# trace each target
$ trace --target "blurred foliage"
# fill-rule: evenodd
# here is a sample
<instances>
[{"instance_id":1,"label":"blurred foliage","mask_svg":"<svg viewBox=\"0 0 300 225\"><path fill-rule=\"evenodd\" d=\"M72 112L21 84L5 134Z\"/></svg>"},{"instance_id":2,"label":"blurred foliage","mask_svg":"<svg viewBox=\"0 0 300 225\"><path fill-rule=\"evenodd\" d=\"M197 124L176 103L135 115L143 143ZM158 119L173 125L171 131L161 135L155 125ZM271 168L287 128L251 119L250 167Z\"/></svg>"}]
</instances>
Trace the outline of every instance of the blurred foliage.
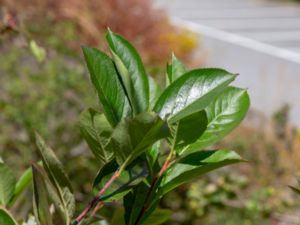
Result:
<instances>
[{"instance_id":1,"label":"blurred foliage","mask_svg":"<svg viewBox=\"0 0 300 225\"><path fill-rule=\"evenodd\" d=\"M164 63L169 60L170 52L174 51L177 56L184 60L191 59L192 50L197 46L197 39L196 35L184 29L180 29L172 26L167 16L163 10L155 8L152 1L148 0L92 0L88 1L76 0L28 0L24 1L14 0L2 0L4 5L19 18L31 34L40 37L40 40L46 41L44 44L51 46L58 50L70 53L70 49L78 50L81 45L98 46L104 48L104 34L109 27L116 32L121 34L133 43L141 53L143 59L147 65L153 67L154 65L165 66Z\"/></svg>"},{"instance_id":2,"label":"blurred foliage","mask_svg":"<svg viewBox=\"0 0 300 225\"><path fill-rule=\"evenodd\" d=\"M81 188L78 193L88 191L92 188L81 184L90 183L93 178L88 171L96 172L97 168L93 159L89 155L89 151L86 151L87 147L82 141L81 135L77 126L78 115L85 107L92 106L97 106L95 93L91 87L84 69L84 65L79 59L69 58L64 55L59 54L49 49L46 63L38 62L36 57L22 37L18 37L12 41L1 42L0 69L0 121L1 125L0 130L0 154L5 160L18 174L29 166L30 161L36 158L36 153L34 141L34 132L35 130L44 135L51 144L58 151L57 154L64 158L66 168L73 172L70 175ZM26 211L26 206L21 208ZM74 169L74 162L77 166ZM24 46L20 46L24 41ZM95 96L95 98L90 98L90 96ZM72 159L72 163L67 162Z\"/></svg>"}]
</instances>

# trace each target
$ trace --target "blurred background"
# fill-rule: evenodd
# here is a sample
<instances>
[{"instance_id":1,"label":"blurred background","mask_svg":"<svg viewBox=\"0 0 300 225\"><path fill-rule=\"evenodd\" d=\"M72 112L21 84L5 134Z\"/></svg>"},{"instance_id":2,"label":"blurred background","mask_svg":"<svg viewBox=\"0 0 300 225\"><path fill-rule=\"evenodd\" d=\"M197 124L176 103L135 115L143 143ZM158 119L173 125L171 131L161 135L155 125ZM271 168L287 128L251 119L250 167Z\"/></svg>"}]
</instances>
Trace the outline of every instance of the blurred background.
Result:
<instances>
[{"instance_id":1,"label":"blurred background","mask_svg":"<svg viewBox=\"0 0 300 225\"><path fill-rule=\"evenodd\" d=\"M300 73L300 2L284 0L89 0L0 0L0 155L6 163L13 167L17 177L30 165L30 161L37 159L33 133L36 129L43 136L63 161L77 192L76 197L80 205L86 203L97 166L80 134L77 122L80 112L87 107L99 108L95 92L92 88L80 49L82 45L97 47L107 51L104 38L107 27L129 39L140 52L149 73L164 87L166 64L170 58L172 51L190 67L221 67L238 74L237 84L248 89L251 95L252 107L246 119L240 127L218 145L222 147L233 148L243 156L249 163L229 167L204 177L171 193L163 199L161 206L170 208L175 212L167 225L300 225L300 198L293 194L287 185L295 185L297 176L300 171ZM14 209L22 220L30 213L31 203L31 190L28 191Z\"/></svg>"}]
</instances>

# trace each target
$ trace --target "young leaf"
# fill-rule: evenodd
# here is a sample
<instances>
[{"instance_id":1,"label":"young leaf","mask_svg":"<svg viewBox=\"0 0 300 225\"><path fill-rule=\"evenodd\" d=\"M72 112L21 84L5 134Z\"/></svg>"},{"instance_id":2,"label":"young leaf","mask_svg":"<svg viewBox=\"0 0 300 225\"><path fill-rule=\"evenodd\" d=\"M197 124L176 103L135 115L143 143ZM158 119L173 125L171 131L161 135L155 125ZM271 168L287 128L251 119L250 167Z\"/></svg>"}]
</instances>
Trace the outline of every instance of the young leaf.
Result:
<instances>
[{"instance_id":1,"label":"young leaf","mask_svg":"<svg viewBox=\"0 0 300 225\"><path fill-rule=\"evenodd\" d=\"M175 124L171 126L170 125L171 129L172 138L171 142L173 143L174 147L174 148L179 155L185 150L185 147L194 142L201 136L206 129L207 127L207 118L206 113L203 109L202 111L192 114L180 120Z\"/></svg>"},{"instance_id":2,"label":"young leaf","mask_svg":"<svg viewBox=\"0 0 300 225\"><path fill-rule=\"evenodd\" d=\"M128 164L140 155L145 151L153 144L157 141L168 136L169 132L168 127L165 121L161 120L157 114L148 112L147 113L143 113L133 118L126 118L120 122L113 132L110 143L115 152L115 157L120 166L125 162Z\"/></svg>"},{"instance_id":3,"label":"young leaf","mask_svg":"<svg viewBox=\"0 0 300 225\"><path fill-rule=\"evenodd\" d=\"M3 225L18 225L18 224L9 212L4 208L0 207L0 224Z\"/></svg>"},{"instance_id":4,"label":"young leaf","mask_svg":"<svg viewBox=\"0 0 300 225\"><path fill-rule=\"evenodd\" d=\"M117 72L111 59L105 54L98 50L94 48L90 48L84 47L83 51L85 58L90 74L92 82L96 89L101 103L103 107L105 115L112 126L116 126L122 118L131 114L131 108L122 85L118 77Z\"/></svg>"},{"instance_id":5,"label":"young leaf","mask_svg":"<svg viewBox=\"0 0 300 225\"><path fill-rule=\"evenodd\" d=\"M8 166L7 167L4 163L0 163L0 205L6 206L9 202L13 196L15 189L16 183L16 179L13 173Z\"/></svg>"},{"instance_id":6,"label":"young leaf","mask_svg":"<svg viewBox=\"0 0 300 225\"><path fill-rule=\"evenodd\" d=\"M187 72L187 70L183 63L179 60L177 58L173 52L172 57L172 61L170 65L168 65L167 70L168 80L169 84L170 84Z\"/></svg>"},{"instance_id":7,"label":"young leaf","mask_svg":"<svg viewBox=\"0 0 300 225\"><path fill-rule=\"evenodd\" d=\"M163 177L160 190L161 196L168 192L177 187L195 178L205 174L211 171L225 166L243 161L238 154L232 151L228 150L219 150L215 151L202 151L193 153L186 156L173 164L166 172Z\"/></svg>"},{"instance_id":8,"label":"young leaf","mask_svg":"<svg viewBox=\"0 0 300 225\"><path fill-rule=\"evenodd\" d=\"M157 84L153 78L149 76L149 80L150 96L150 108L151 110L154 106L161 93L161 89L159 85Z\"/></svg>"},{"instance_id":9,"label":"young leaf","mask_svg":"<svg viewBox=\"0 0 300 225\"><path fill-rule=\"evenodd\" d=\"M189 153L200 150L222 139L226 135L231 132L234 128L238 126L245 116L249 108L250 103L248 94L246 90L234 87L228 87L225 91L212 102L206 109L208 120L208 125L206 130L202 136L193 144L188 147L184 153Z\"/></svg>"},{"instance_id":10,"label":"young leaf","mask_svg":"<svg viewBox=\"0 0 300 225\"><path fill-rule=\"evenodd\" d=\"M212 100L224 90L234 79L236 75L229 73L225 70L208 68L209 69L199 69L193 70L183 75L171 84L162 94L158 100L154 108L154 111L159 113L159 114L163 119L167 117L169 122L172 123L176 122L183 118L200 111L206 108Z\"/></svg>"},{"instance_id":11,"label":"young leaf","mask_svg":"<svg viewBox=\"0 0 300 225\"><path fill-rule=\"evenodd\" d=\"M52 216L50 212L50 207L45 180L45 175L41 167L37 165L32 165L33 183L33 204L35 217L38 221L40 225L52 225Z\"/></svg>"},{"instance_id":12,"label":"young leaf","mask_svg":"<svg viewBox=\"0 0 300 225\"><path fill-rule=\"evenodd\" d=\"M100 165L103 165L111 160L113 154L112 150L107 149L106 146L108 142L112 132L112 128L104 115L92 109L88 109L83 112L80 117L80 125L81 131L91 150L95 156L98 160Z\"/></svg>"},{"instance_id":13,"label":"young leaf","mask_svg":"<svg viewBox=\"0 0 300 225\"><path fill-rule=\"evenodd\" d=\"M151 169L152 169L156 162L158 158L159 154L159 153L161 142L159 141L155 143L151 146L151 148L146 155L148 159Z\"/></svg>"},{"instance_id":14,"label":"young leaf","mask_svg":"<svg viewBox=\"0 0 300 225\"><path fill-rule=\"evenodd\" d=\"M66 174L63 169L62 165L50 147L47 146L42 138L36 133L36 141L40 154L42 158L43 165L52 184L55 188L60 201L61 207L64 212L64 217L66 224L69 224L75 208L75 200L73 194L72 188L69 180Z\"/></svg>"},{"instance_id":15,"label":"young leaf","mask_svg":"<svg viewBox=\"0 0 300 225\"><path fill-rule=\"evenodd\" d=\"M148 80L143 63L138 53L134 47L125 39L121 36L112 32L109 30L106 37L110 48L112 52L113 58L123 82L125 87L135 114L138 114L147 110L149 105L149 85Z\"/></svg>"}]
</instances>

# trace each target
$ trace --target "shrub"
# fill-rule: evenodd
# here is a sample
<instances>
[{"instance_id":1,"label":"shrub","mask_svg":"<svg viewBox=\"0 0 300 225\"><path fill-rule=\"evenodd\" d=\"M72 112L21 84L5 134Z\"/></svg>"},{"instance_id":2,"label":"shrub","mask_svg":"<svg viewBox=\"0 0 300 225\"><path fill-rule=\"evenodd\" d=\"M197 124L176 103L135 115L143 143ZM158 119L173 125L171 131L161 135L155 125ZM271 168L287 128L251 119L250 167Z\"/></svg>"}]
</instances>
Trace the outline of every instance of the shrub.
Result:
<instances>
[{"instance_id":1,"label":"shrub","mask_svg":"<svg viewBox=\"0 0 300 225\"><path fill-rule=\"evenodd\" d=\"M156 208L162 196L183 184L195 178L214 170L225 166L243 161L239 155L233 151L228 149L214 150L205 150L210 145L221 139L238 125L244 117L249 107L249 98L246 90L229 85L237 76L222 69L209 68L187 71L184 65L173 55L171 63L167 67L167 88L162 91L152 78L147 75L140 57L132 45L121 36L109 31L106 36L113 59L104 53L94 48L83 47L83 51L93 84L96 90L104 113L91 108L84 111L80 117L80 125L81 131L98 163L99 170L93 183L95 193L93 198L80 214L74 218L75 206L75 199L74 192L68 177L64 171L62 163L58 159L53 151L37 133L36 140L39 153L41 157L42 166L36 163L32 163L32 174L28 171L18 181L12 176L9 168L2 163L0 170L1 179L0 184L0 203L5 206L12 205L17 195L26 187L31 176L33 177L33 209L36 219L40 225L63 224L90 224L105 219L111 224L124 224L128 225L149 224L161 224L169 218L171 211ZM123 207L110 217L101 217L96 212L105 204L123 199ZM2 216L10 224L16 224L8 211L3 209Z\"/></svg>"}]
</instances>

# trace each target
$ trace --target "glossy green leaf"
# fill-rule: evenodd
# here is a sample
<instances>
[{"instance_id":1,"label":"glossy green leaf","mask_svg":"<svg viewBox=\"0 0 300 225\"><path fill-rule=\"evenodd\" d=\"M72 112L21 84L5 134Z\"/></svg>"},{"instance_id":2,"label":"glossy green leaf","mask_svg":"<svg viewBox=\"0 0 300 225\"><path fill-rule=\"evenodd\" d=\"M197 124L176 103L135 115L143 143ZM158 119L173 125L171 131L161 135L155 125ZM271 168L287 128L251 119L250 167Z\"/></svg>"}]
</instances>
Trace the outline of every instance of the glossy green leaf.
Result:
<instances>
[{"instance_id":1,"label":"glossy green leaf","mask_svg":"<svg viewBox=\"0 0 300 225\"><path fill-rule=\"evenodd\" d=\"M50 204L48 196L48 194L45 181L46 180L46 176L44 172L40 166L36 165L32 165L33 183L33 205L35 217L40 225L52 225L52 216L50 212Z\"/></svg>"},{"instance_id":2,"label":"glossy green leaf","mask_svg":"<svg viewBox=\"0 0 300 225\"><path fill-rule=\"evenodd\" d=\"M156 209L145 221L140 224L143 225L159 225L164 223L168 221L170 218L172 214L172 212L171 210L161 209Z\"/></svg>"},{"instance_id":3,"label":"glossy green leaf","mask_svg":"<svg viewBox=\"0 0 300 225\"><path fill-rule=\"evenodd\" d=\"M151 110L154 106L160 95L162 91L160 87L153 78L149 76L149 84L150 94L149 92L150 96L150 108Z\"/></svg>"},{"instance_id":4,"label":"glossy green leaf","mask_svg":"<svg viewBox=\"0 0 300 225\"><path fill-rule=\"evenodd\" d=\"M249 108L250 102L249 97L246 90L234 87L228 87L225 91L212 102L206 109L208 120L208 125L206 130L202 136L193 144L186 149L186 153L200 150L222 139L226 135L231 132L234 128L238 126L245 116Z\"/></svg>"},{"instance_id":5,"label":"glossy green leaf","mask_svg":"<svg viewBox=\"0 0 300 225\"><path fill-rule=\"evenodd\" d=\"M105 114L108 120L112 126L116 126L117 124L122 118L131 114L131 108L122 85L120 81L116 70L113 62L107 55L98 50L94 48L90 48L84 47L83 51L85 58L90 74L92 82L96 89Z\"/></svg>"},{"instance_id":6,"label":"glossy green leaf","mask_svg":"<svg viewBox=\"0 0 300 225\"><path fill-rule=\"evenodd\" d=\"M202 151L193 153L188 155L174 163L165 173L162 180L161 185L160 191L161 195L163 195L168 192L177 187L195 178L205 174L211 171L225 166L243 161L239 155L233 151L227 150L217 150L215 151Z\"/></svg>"},{"instance_id":7,"label":"glossy green leaf","mask_svg":"<svg viewBox=\"0 0 300 225\"><path fill-rule=\"evenodd\" d=\"M169 64L167 68L168 82L170 84L187 72L187 70L184 64L178 59L177 58L174 53L172 55L172 59L171 64Z\"/></svg>"},{"instance_id":8,"label":"glossy green leaf","mask_svg":"<svg viewBox=\"0 0 300 225\"><path fill-rule=\"evenodd\" d=\"M210 68L206 69L198 69L190 71L183 75L171 84L162 94L158 100L154 108L154 111L159 113L159 114L163 119L168 117L169 122L172 123L176 122L183 118L200 111L206 108L213 99L217 96L235 79L236 75L230 73L221 69L217 69Z\"/></svg>"},{"instance_id":9,"label":"glossy green leaf","mask_svg":"<svg viewBox=\"0 0 300 225\"><path fill-rule=\"evenodd\" d=\"M3 225L18 225L18 224L9 212L4 208L0 207L0 224Z\"/></svg>"},{"instance_id":10,"label":"glossy green leaf","mask_svg":"<svg viewBox=\"0 0 300 225\"><path fill-rule=\"evenodd\" d=\"M207 118L206 113L203 109L202 111L192 114L182 119L175 124L169 127L171 127L172 138L171 141L174 148L178 154L181 154L185 149L190 144L196 141L203 133L207 127Z\"/></svg>"},{"instance_id":11,"label":"glossy green leaf","mask_svg":"<svg viewBox=\"0 0 300 225\"><path fill-rule=\"evenodd\" d=\"M61 163L56 156L51 148L47 146L42 138L36 133L36 141L40 154L42 158L43 166L51 182L55 189L60 201L61 207L64 212L64 219L66 224L69 224L75 209L75 200L70 182L65 172Z\"/></svg>"},{"instance_id":12,"label":"glossy green leaf","mask_svg":"<svg viewBox=\"0 0 300 225\"><path fill-rule=\"evenodd\" d=\"M133 118L126 118L120 122L113 132L112 137L110 142L112 150L114 149L117 162L121 165L126 161L128 164L148 149L157 141L168 136L169 132L168 127L165 121L161 120L157 114L148 112L147 113L143 113Z\"/></svg>"},{"instance_id":13,"label":"glossy green leaf","mask_svg":"<svg viewBox=\"0 0 300 225\"><path fill-rule=\"evenodd\" d=\"M112 128L104 115L92 109L88 109L83 112L80 117L80 125L81 131L91 150L97 159L100 165L103 165L108 162L112 159L113 154L112 150L106 148L106 146L112 133Z\"/></svg>"},{"instance_id":14,"label":"glossy green leaf","mask_svg":"<svg viewBox=\"0 0 300 225\"><path fill-rule=\"evenodd\" d=\"M0 163L0 205L7 205L13 196L15 189L16 183L16 179L13 173L8 166L3 163Z\"/></svg>"},{"instance_id":15,"label":"glossy green leaf","mask_svg":"<svg viewBox=\"0 0 300 225\"><path fill-rule=\"evenodd\" d=\"M121 36L112 32L109 30L106 37L110 48L112 52L113 58L123 82L130 100L134 113L138 114L147 110L149 105L149 84L145 69L141 59L138 53L134 47L125 39Z\"/></svg>"}]
</instances>

